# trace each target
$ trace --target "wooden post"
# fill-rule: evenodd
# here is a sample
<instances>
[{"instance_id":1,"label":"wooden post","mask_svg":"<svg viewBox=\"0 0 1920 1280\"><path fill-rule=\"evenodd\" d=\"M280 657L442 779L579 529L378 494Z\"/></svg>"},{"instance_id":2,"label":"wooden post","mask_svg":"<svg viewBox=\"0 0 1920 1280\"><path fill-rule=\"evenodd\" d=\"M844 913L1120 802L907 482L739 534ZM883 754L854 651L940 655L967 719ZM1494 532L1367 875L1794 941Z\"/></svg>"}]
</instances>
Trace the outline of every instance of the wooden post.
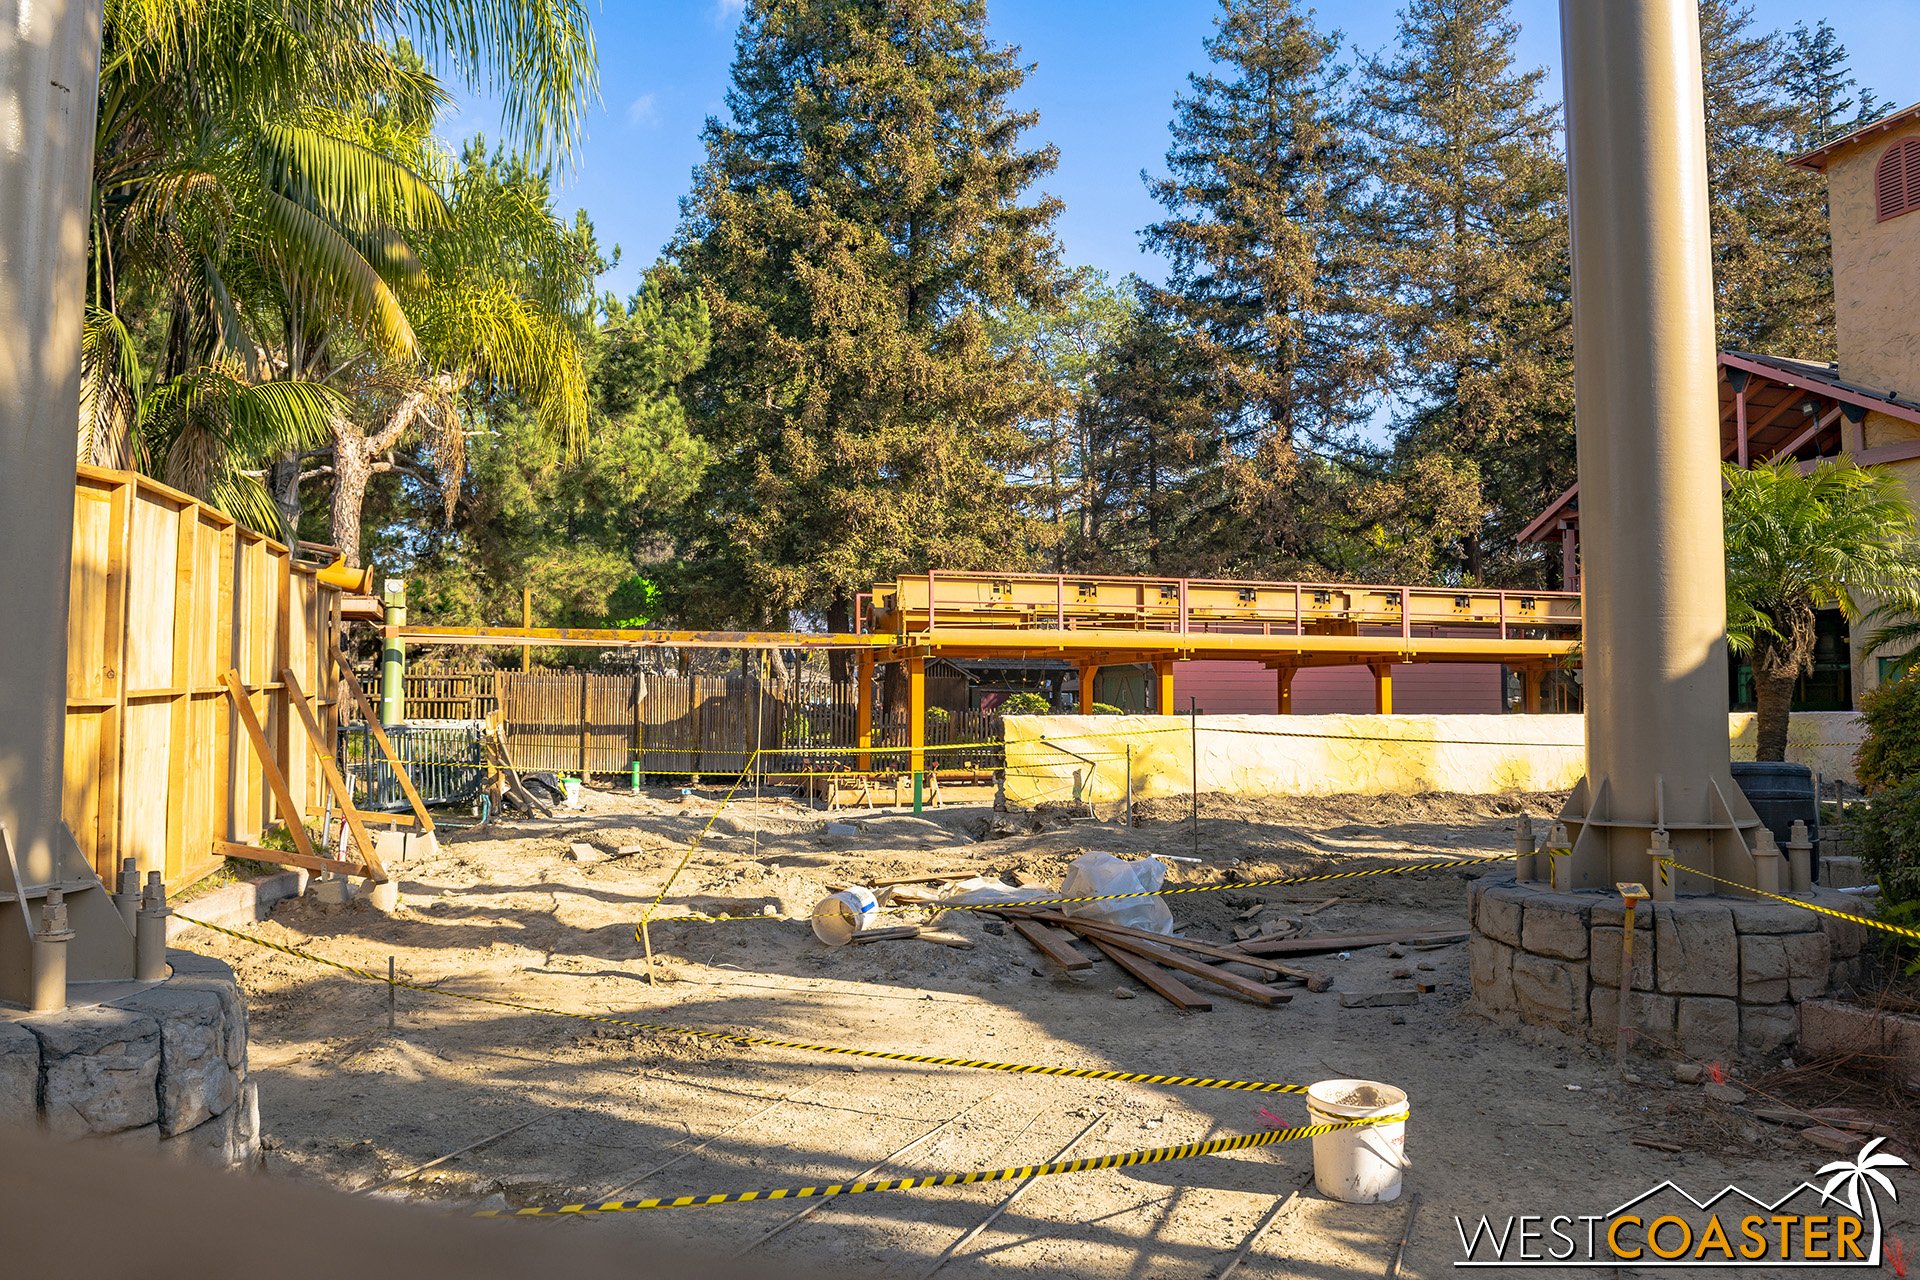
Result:
<instances>
[{"instance_id":1,"label":"wooden post","mask_svg":"<svg viewBox=\"0 0 1920 1280\"><path fill-rule=\"evenodd\" d=\"M1297 669L1292 667L1281 667L1276 669L1277 695L1277 709L1279 714L1293 714L1292 686Z\"/></svg>"},{"instance_id":2,"label":"wooden post","mask_svg":"<svg viewBox=\"0 0 1920 1280\"><path fill-rule=\"evenodd\" d=\"M578 769L583 787L589 774L589 739L590 681L588 673L583 670L579 672L580 682L580 722L578 752Z\"/></svg>"},{"instance_id":3,"label":"wooden post","mask_svg":"<svg viewBox=\"0 0 1920 1280\"><path fill-rule=\"evenodd\" d=\"M353 802L351 790L336 766L330 746L326 743L292 668L282 668L281 676L288 703L308 735L318 760L323 780L332 793L363 860L368 878L376 882L384 882L388 877Z\"/></svg>"},{"instance_id":4,"label":"wooden post","mask_svg":"<svg viewBox=\"0 0 1920 1280\"><path fill-rule=\"evenodd\" d=\"M923 656L915 655L906 660L909 696L909 757L910 771L913 776L917 808L925 765L926 715L925 661Z\"/></svg>"},{"instance_id":5,"label":"wooden post","mask_svg":"<svg viewBox=\"0 0 1920 1280\"><path fill-rule=\"evenodd\" d=\"M406 796L423 833L433 833L434 824L420 795L393 747L384 727L380 724L377 709L358 681L339 646L329 637L328 651L339 666L340 680L359 709L364 721Z\"/></svg>"},{"instance_id":6,"label":"wooden post","mask_svg":"<svg viewBox=\"0 0 1920 1280\"><path fill-rule=\"evenodd\" d=\"M870 772L873 767L871 750L873 739L873 685L876 663L873 650L861 650L857 655L855 720L856 744L858 748L857 767L861 772Z\"/></svg>"},{"instance_id":7,"label":"wooden post","mask_svg":"<svg viewBox=\"0 0 1920 1280\"><path fill-rule=\"evenodd\" d=\"M530 587L523 587L522 598L522 628L531 629L532 625L532 593ZM530 670L531 646L523 645L521 649L521 658L520 669L524 672Z\"/></svg>"},{"instance_id":8,"label":"wooden post","mask_svg":"<svg viewBox=\"0 0 1920 1280\"><path fill-rule=\"evenodd\" d=\"M1100 668L1097 664L1087 662L1079 663L1079 677L1078 710L1080 715L1090 715L1094 713L1095 697L1095 686Z\"/></svg>"},{"instance_id":9,"label":"wooden post","mask_svg":"<svg viewBox=\"0 0 1920 1280\"><path fill-rule=\"evenodd\" d=\"M1369 664L1374 680L1374 713L1380 715L1393 715L1392 684L1392 669L1390 664L1382 663Z\"/></svg>"},{"instance_id":10,"label":"wooden post","mask_svg":"<svg viewBox=\"0 0 1920 1280\"><path fill-rule=\"evenodd\" d=\"M249 696L236 670L228 670L221 678L226 687L238 717L260 760L265 779L275 799L279 814L297 851L308 858L318 858L305 829L303 812L295 803L278 757L270 743L250 702Z\"/></svg>"},{"instance_id":11,"label":"wooden post","mask_svg":"<svg viewBox=\"0 0 1920 1280\"><path fill-rule=\"evenodd\" d=\"M1175 714L1174 662L1170 658L1155 661L1156 693L1155 712L1160 715Z\"/></svg>"},{"instance_id":12,"label":"wooden post","mask_svg":"<svg viewBox=\"0 0 1920 1280\"><path fill-rule=\"evenodd\" d=\"M1526 668L1521 671L1523 713L1529 714L1540 714L1542 705L1542 691L1544 672L1536 668Z\"/></svg>"}]
</instances>

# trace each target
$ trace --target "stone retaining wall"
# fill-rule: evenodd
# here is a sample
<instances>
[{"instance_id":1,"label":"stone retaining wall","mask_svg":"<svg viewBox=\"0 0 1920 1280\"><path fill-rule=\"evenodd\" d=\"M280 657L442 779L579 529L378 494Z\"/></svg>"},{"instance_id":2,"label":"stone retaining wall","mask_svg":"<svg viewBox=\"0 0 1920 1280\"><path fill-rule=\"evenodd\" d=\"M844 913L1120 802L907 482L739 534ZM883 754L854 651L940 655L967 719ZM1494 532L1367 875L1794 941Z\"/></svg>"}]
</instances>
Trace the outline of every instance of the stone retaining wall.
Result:
<instances>
[{"instance_id":1,"label":"stone retaining wall","mask_svg":"<svg viewBox=\"0 0 1920 1280\"><path fill-rule=\"evenodd\" d=\"M233 1166L251 1162L258 1152L258 1089L247 1077L247 1007L230 966L190 952L169 950L170 978L105 1002L49 1014L0 1016L0 1124L39 1125L58 1135L105 1139Z\"/></svg>"},{"instance_id":2,"label":"stone retaining wall","mask_svg":"<svg viewBox=\"0 0 1920 1280\"><path fill-rule=\"evenodd\" d=\"M1695 1057L1774 1056L1792 1047L1798 1035L1797 1004L1855 980L1864 938L1862 927L1785 904L1721 897L1699 897L1668 903L1642 902L1636 910L1632 989L1632 1024L1647 1034L1651 1051L1670 1044ZM1516 884L1510 872L1477 880L1470 889L1470 964L1474 1005L1487 1014L1568 1031L1611 1046L1617 1033L1624 908L1618 894L1598 891L1560 893L1538 884ZM1839 895L1819 894L1815 900L1849 910L1858 905Z\"/></svg>"}]
</instances>

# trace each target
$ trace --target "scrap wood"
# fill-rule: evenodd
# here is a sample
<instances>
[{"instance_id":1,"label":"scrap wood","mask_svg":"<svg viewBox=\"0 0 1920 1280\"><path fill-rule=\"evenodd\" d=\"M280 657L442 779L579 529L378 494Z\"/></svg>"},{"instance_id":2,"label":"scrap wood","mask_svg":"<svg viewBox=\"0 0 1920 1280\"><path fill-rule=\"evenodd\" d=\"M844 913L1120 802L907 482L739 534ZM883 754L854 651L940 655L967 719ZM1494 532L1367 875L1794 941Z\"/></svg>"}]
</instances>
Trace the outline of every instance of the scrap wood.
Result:
<instances>
[{"instance_id":1,"label":"scrap wood","mask_svg":"<svg viewBox=\"0 0 1920 1280\"><path fill-rule=\"evenodd\" d=\"M1218 1274L1215 1280L1228 1280L1237 1271L1263 1234L1277 1219L1303 1197L1306 1186L1312 1177L1310 1172L1302 1175L1298 1186L1286 1195L1279 1197L1244 1239L1235 1253Z\"/></svg>"},{"instance_id":2,"label":"scrap wood","mask_svg":"<svg viewBox=\"0 0 1920 1280\"><path fill-rule=\"evenodd\" d=\"M1014 929L1045 956L1068 971L1077 971L1092 967L1093 961L1089 960L1075 947L1071 936L1050 925L1026 919L1017 918L1010 921Z\"/></svg>"},{"instance_id":3,"label":"scrap wood","mask_svg":"<svg viewBox=\"0 0 1920 1280\"><path fill-rule=\"evenodd\" d=\"M1416 1191L1410 1196L1406 1221L1402 1236L1384 1274L1385 1280L1396 1280L1400 1273L1407 1249L1411 1241L1415 1219L1419 1210L1421 1197Z\"/></svg>"},{"instance_id":4,"label":"scrap wood","mask_svg":"<svg viewBox=\"0 0 1920 1280\"><path fill-rule=\"evenodd\" d=\"M1205 961L1156 944L1124 936L1070 918L1068 928L1089 938L1110 954L1109 947L1127 951L1161 965L1193 975L1262 1004L1286 1003L1292 999L1292 994L1227 971Z\"/></svg>"},{"instance_id":5,"label":"scrap wood","mask_svg":"<svg viewBox=\"0 0 1920 1280\"><path fill-rule=\"evenodd\" d=\"M1033 1185L1036 1179L1030 1176L1023 1180L978 1224L966 1232L950 1246L919 1276L917 1280L928 1280L943 1268L959 1251L985 1231ZM1111 1111L1101 1113L1053 1156L1052 1161L1063 1160L1071 1150L1111 1116Z\"/></svg>"},{"instance_id":6,"label":"scrap wood","mask_svg":"<svg viewBox=\"0 0 1920 1280\"><path fill-rule=\"evenodd\" d=\"M372 1195L412 1179L420 1174L520 1131L547 1117L553 1113L544 1113L488 1136L412 1168L385 1181L356 1193L362 1195Z\"/></svg>"},{"instance_id":7,"label":"scrap wood","mask_svg":"<svg viewBox=\"0 0 1920 1280\"><path fill-rule=\"evenodd\" d=\"M1233 944L1240 950L1260 956L1319 954L1395 944L1440 946L1465 941L1469 935L1466 930L1431 930L1357 935L1336 935L1270 940L1255 940Z\"/></svg>"},{"instance_id":8,"label":"scrap wood","mask_svg":"<svg viewBox=\"0 0 1920 1280\"><path fill-rule=\"evenodd\" d=\"M1211 1002L1159 967L1136 955L1120 948L1110 939L1091 934L1086 939L1118 966L1155 993L1182 1010L1211 1010Z\"/></svg>"},{"instance_id":9,"label":"scrap wood","mask_svg":"<svg viewBox=\"0 0 1920 1280\"><path fill-rule=\"evenodd\" d=\"M973 949L976 945L975 940L957 932L932 929L922 926L919 935L920 940L958 949Z\"/></svg>"},{"instance_id":10,"label":"scrap wood","mask_svg":"<svg viewBox=\"0 0 1920 1280\"><path fill-rule=\"evenodd\" d=\"M860 944L889 940L900 940L920 937L919 926L907 925L860 931L855 933L852 938L853 943Z\"/></svg>"},{"instance_id":11,"label":"scrap wood","mask_svg":"<svg viewBox=\"0 0 1920 1280\"><path fill-rule=\"evenodd\" d=\"M1018 914L1056 925L1070 925L1076 921L1119 936L1155 943L1233 963L1240 963L1274 972L1306 984L1310 991L1320 992L1330 989L1331 980L1327 975L1236 951L1223 946L1200 942L1175 935L1163 934L1108 922L1068 916L1063 913L1038 909L1029 909Z\"/></svg>"}]
</instances>

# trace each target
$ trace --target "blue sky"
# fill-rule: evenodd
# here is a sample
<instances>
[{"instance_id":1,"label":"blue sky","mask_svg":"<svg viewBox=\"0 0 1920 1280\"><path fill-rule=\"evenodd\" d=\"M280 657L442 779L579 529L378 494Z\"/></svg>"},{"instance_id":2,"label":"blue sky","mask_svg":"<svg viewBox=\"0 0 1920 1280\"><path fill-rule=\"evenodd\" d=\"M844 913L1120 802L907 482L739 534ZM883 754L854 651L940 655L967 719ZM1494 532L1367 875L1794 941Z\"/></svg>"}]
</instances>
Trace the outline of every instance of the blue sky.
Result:
<instances>
[{"instance_id":1,"label":"blue sky","mask_svg":"<svg viewBox=\"0 0 1920 1280\"><path fill-rule=\"evenodd\" d=\"M1060 147L1060 166L1044 185L1067 204L1057 228L1070 264L1090 263L1115 274L1159 275L1158 263L1138 251L1137 232L1157 214L1141 185L1140 170L1158 168L1174 97L1204 60L1201 42L1210 31L1217 0L990 0L994 38L1017 45L1036 67L1019 100L1041 116L1034 137ZM698 135L705 117L722 111L740 0L605 0L595 14L604 104L592 114L586 144L563 183L562 208L586 208L606 243L622 246L624 262L604 283L625 294L669 238L700 153ZM1920 99L1920 73L1914 72L1911 51L1920 44L1920 5L1910 0L1847 0L1824 11L1850 52L1860 82L1901 106ZM1317 7L1320 25L1341 29L1349 44L1373 52L1392 40L1399 5L1376 0L1328 0ZM1557 0L1514 0L1523 62L1547 68L1552 96L1559 97ZM1757 21L1781 29L1816 18L1822 10L1786 0L1755 0ZM490 106L470 99L449 123L448 137L500 132Z\"/></svg>"}]
</instances>

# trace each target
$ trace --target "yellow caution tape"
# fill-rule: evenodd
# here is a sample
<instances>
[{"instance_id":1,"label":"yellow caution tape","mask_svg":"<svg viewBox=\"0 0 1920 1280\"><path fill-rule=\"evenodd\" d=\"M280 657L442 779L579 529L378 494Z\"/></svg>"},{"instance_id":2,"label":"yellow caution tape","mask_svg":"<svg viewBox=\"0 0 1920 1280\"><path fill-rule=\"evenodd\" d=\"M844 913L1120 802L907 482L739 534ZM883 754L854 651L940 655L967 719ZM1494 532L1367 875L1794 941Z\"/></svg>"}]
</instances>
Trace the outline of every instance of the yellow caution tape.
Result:
<instances>
[{"instance_id":1,"label":"yellow caution tape","mask_svg":"<svg viewBox=\"0 0 1920 1280\"><path fill-rule=\"evenodd\" d=\"M738 1192L579 1203L559 1206L480 1211L473 1216L484 1218L545 1218L796 1199L814 1199L883 1192L896 1192L1010 1181L1061 1174L1078 1173L1188 1159L1314 1137L1342 1130L1405 1121L1408 1110L1393 1115L1334 1124L1312 1125L1188 1144L1048 1163L1040 1165L861 1182Z\"/></svg>"},{"instance_id":2,"label":"yellow caution tape","mask_svg":"<svg viewBox=\"0 0 1920 1280\"><path fill-rule=\"evenodd\" d=\"M550 1008L502 998L477 995L399 979L389 980L386 975L176 912L182 921L273 951L330 968L373 982L436 996L548 1016L562 1017L660 1034L685 1036L751 1046L883 1060L896 1063L940 1066L1101 1081L1269 1093L1306 1093L1309 1086L1301 1084L1235 1080L1016 1063L846 1047L655 1023Z\"/></svg>"},{"instance_id":3,"label":"yellow caution tape","mask_svg":"<svg viewBox=\"0 0 1920 1280\"><path fill-rule=\"evenodd\" d=\"M1920 929L1909 928L1842 911L1799 899L1766 891L1715 876L1672 859L1656 859L1663 886L1669 882L1669 868L1737 889L1758 896L1911 940L1920 941Z\"/></svg>"}]
</instances>

